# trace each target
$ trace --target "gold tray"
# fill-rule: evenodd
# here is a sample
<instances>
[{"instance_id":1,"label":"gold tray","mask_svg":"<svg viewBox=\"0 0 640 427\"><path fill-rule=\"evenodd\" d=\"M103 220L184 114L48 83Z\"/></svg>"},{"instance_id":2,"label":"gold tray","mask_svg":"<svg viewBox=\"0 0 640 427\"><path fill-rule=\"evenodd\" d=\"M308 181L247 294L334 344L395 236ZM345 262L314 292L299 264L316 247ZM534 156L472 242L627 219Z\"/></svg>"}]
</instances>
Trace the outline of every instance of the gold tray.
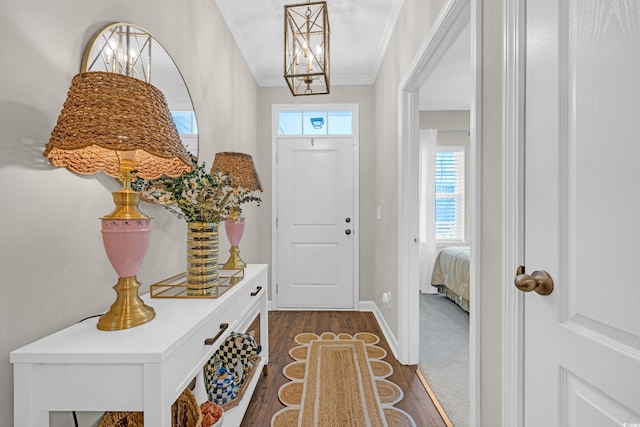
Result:
<instances>
[{"instance_id":1,"label":"gold tray","mask_svg":"<svg viewBox=\"0 0 640 427\"><path fill-rule=\"evenodd\" d=\"M174 298L197 299L204 299L219 298L228 290L244 278L244 269L224 269L221 264L218 271L219 277L219 282L217 286L209 289L205 295L190 295L187 291L186 272L184 272L155 284L150 285L150 294L151 298Z\"/></svg>"}]
</instances>

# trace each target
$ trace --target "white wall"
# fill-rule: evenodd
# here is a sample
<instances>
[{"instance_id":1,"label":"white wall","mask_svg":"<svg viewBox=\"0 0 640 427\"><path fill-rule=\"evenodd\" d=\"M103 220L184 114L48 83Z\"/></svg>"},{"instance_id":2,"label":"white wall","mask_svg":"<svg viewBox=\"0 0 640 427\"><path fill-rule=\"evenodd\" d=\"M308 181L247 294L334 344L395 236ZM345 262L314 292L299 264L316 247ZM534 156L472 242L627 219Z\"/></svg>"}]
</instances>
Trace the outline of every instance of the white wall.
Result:
<instances>
[{"instance_id":1,"label":"white wall","mask_svg":"<svg viewBox=\"0 0 640 427\"><path fill-rule=\"evenodd\" d=\"M106 2L81 2L74 0L23 0L0 2L0 49L3 58L0 74L0 198L5 205L0 223L0 338L0 426L7 427L13 424L13 376L9 358L10 351L71 324L87 316L104 311L116 299L112 288L117 278L108 261L101 242L99 217L113 210L110 192L119 187L107 176L78 176L65 170L52 168L41 155L62 106L72 77L78 72L85 45L96 30L111 22L128 21L138 24L156 36L175 60L185 79L192 95L200 129L200 158L210 165L216 151L243 151L255 156L257 149L257 86L213 0L193 0L178 2L167 0L113 0ZM183 222L167 214L163 209L145 204L142 209L153 217L150 247L138 277L145 286L184 270L186 227ZM268 231L250 226L257 216L268 216L268 210L252 207L247 211L249 224L241 245L243 259L248 262L269 262L268 245L260 245ZM55 426L73 426L69 413L52 416ZM261 177L268 173L257 166Z\"/></svg>"},{"instance_id":2,"label":"white wall","mask_svg":"<svg viewBox=\"0 0 640 427\"><path fill-rule=\"evenodd\" d=\"M377 172L374 183L376 189L374 205L382 207L382 220L376 223L373 262L374 279L373 286L374 300L379 307L383 307L382 296L385 291L392 290L392 305L390 309L383 312L386 321L394 334L398 335L398 265L397 261L398 247L398 121L399 109L398 105L399 85L405 76L418 48L424 40L445 1L441 0L424 1L420 0L405 0L376 80L375 89L375 168Z\"/></svg>"}]
</instances>

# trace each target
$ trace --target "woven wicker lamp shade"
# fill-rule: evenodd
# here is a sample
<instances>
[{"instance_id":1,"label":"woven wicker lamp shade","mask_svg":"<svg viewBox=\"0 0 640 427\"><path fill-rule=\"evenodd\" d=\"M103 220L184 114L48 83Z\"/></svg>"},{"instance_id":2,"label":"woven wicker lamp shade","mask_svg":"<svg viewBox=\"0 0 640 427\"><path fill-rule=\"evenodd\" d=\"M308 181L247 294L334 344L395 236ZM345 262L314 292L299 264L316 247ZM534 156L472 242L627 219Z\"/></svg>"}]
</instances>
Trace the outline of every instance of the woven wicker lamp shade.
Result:
<instances>
[{"instance_id":1,"label":"woven wicker lamp shade","mask_svg":"<svg viewBox=\"0 0 640 427\"><path fill-rule=\"evenodd\" d=\"M112 193L116 209L102 218L102 238L109 260L119 276L114 289L117 295L116 300L108 311L100 317L96 325L98 329L108 331L131 328L153 320L156 312L139 297L138 290L141 285L136 276L149 244L150 218L137 209L141 194L131 189L131 182L138 176L149 179L159 178L163 175L175 177L193 169L190 156L182 144L164 96L157 88L143 81L120 74L103 72L84 72L74 77L58 121L45 148L44 154L53 166L64 167L79 174L93 174L101 171L113 177L122 179L123 189Z\"/></svg>"},{"instance_id":2,"label":"woven wicker lamp shade","mask_svg":"<svg viewBox=\"0 0 640 427\"><path fill-rule=\"evenodd\" d=\"M245 153L231 152L220 152L215 155L212 167L212 173L218 171L229 175L232 187L247 189L252 192L263 192L256 169L251 156ZM242 269L246 267L246 263L240 258L240 251L238 246L243 234L245 224L243 219L227 219L225 222L225 228L227 236L231 245L230 251L230 257L222 267L226 269Z\"/></svg>"},{"instance_id":3,"label":"woven wicker lamp shade","mask_svg":"<svg viewBox=\"0 0 640 427\"><path fill-rule=\"evenodd\" d=\"M251 191L257 191L262 192L260 181L251 156L245 153L231 152L220 152L215 155L212 167L212 172L218 171L229 174L231 179L231 183L233 187L239 187L247 189Z\"/></svg>"},{"instance_id":4,"label":"woven wicker lamp shade","mask_svg":"<svg viewBox=\"0 0 640 427\"><path fill-rule=\"evenodd\" d=\"M81 174L94 174L101 171L115 178L120 178L120 161L117 151L127 151L138 150L135 160L136 174L142 178L153 179L166 175L174 177L192 169L190 156L182 144L170 114L164 95L155 87L143 81L116 73L98 72L84 72L74 77L65 102L44 154L53 166L62 167Z\"/></svg>"}]
</instances>

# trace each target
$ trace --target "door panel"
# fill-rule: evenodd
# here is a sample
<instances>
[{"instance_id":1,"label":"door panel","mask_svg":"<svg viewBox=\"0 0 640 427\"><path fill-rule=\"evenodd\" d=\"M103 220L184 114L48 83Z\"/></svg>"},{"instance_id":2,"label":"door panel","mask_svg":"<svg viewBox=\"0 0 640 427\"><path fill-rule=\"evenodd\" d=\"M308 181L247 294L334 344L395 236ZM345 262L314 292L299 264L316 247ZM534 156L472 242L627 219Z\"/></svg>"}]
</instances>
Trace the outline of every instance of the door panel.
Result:
<instances>
[{"instance_id":1,"label":"door panel","mask_svg":"<svg viewBox=\"0 0 640 427\"><path fill-rule=\"evenodd\" d=\"M278 140L278 306L282 308L354 308L354 244L353 223L354 201L354 144L352 138L291 138Z\"/></svg>"},{"instance_id":2,"label":"door panel","mask_svg":"<svg viewBox=\"0 0 640 427\"><path fill-rule=\"evenodd\" d=\"M591 385L580 380L565 371L567 379L567 397L568 413L572 414L567 423L567 427L578 427L586 425L595 425L603 427L619 427L624 424L624 420L633 420L633 413L616 402Z\"/></svg>"},{"instance_id":3,"label":"door panel","mask_svg":"<svg viewBox=\"0 0 640 427\"><path fill-rule=\"evenodd\" d=\"M525 233L525 259L527 271L545 269L555 281L555 292L545 297L532 293L525 296L525 426L601 426L640 423L640 289L633 266L638 263L640 232L637 213L640 208L640 193L635 189L640 181L640 143L640 101L640 54L636 46L640 37L640 2L601 0L539 0L527 2Z\"/></svg>"},{"instance_id":4,"label":"door panel","mask_svg":"<svg viewBox=\"0 0 640 427\"><path fill-rule=\"evenodd\" d=\"M339 246L336 244L293 244L294 263L294 283L298 286L335 286L339 283L337 275Z\"/></svg>"},{"instance_id":5,"label":"door panel","mask_svg":"<svg viewBox=\"0 0 640 427\"><path fill-rule=\"evenodd\" d=\"M337 221L337 196L336 189L338 185L338 150L306 150L294 149L291 153L293 179L293 222L293 226L337 226Z\"/></svg>"}]
</instances>

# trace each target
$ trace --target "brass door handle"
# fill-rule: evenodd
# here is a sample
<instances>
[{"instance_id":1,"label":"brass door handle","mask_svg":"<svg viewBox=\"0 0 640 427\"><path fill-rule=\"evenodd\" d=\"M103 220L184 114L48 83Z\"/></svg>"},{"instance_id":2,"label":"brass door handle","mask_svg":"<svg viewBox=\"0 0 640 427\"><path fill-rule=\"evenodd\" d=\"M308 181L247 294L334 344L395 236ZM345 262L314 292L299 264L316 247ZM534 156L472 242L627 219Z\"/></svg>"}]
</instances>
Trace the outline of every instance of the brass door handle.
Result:
<instances>
[{"instance_id":1,"label":"brass door handle","mask_svg":"<svg viewBox=\"0 0 640 427\"><path fill-rule=\"evenodd\" d=\"M520 290L524 292L529 292L534 291L541 295L547 295L551 294L554 288L554 283L552 278L545 270L535 271L530 275L524 273L525 269L524 266L519 266L517 270L514 282L515 286Z\"/></svg>"},{"instance_id":2,"label":"brass door handle","mask_svg":"<svg viewBox=\"0 0 640 427\"><path fill-rule=\"evenodd\" d=\"M350 235L351 234L351 230L350 229L346 229L345 232L346 235Z\"/></svg>"}]
</instances>

